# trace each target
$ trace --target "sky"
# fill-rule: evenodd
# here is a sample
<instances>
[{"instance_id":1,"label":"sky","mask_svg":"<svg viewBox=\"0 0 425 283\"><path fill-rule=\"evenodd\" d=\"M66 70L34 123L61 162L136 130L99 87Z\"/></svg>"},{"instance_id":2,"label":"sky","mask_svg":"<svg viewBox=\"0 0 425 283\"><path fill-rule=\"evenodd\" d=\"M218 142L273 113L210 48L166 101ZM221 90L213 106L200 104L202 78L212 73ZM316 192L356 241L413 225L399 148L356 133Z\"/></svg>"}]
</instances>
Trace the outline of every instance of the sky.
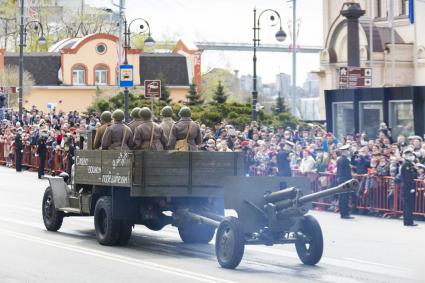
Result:
<instances>
[{"instance_id":1,"label":"sky","mask_svg":"<svg viewBox=\"0 0 425 283\"><path fill-rule=\"evenodd\" d=\"M253 35L253 10L255 6L259 12L265 9L275 9L280 13L282 20L282 26L288 37L282 44L289 44L291 40L288 23L292 18L292 2L285 0L126 0L126 15L128 20L140 17L146 19L150 24L154 39L158 41L171 39L176 40L181 38L188 41L206 41L242 43L252 43ZM300 24L299 34L297 40L300 45L309 45L322 46L323 36L322 25L322 0L297 0L297 17ZM227 68L231 70L239 70L239 75L252 74L252 52L218 51L206 51L203 56L202 66L204 72L215 67ZM258 53L257 73L265 83L274 82L276 74L282 72L292 74L292 55L285 53ZM301 85L305 80L307 72L319 69L319 54L297 54L297 85ZM261 18L260 38L262 43L278 43L274 37L278 27L271 27L267 15ZM94 6L114 8L110 0L86 0L86 3Z\"/></svg>"}]
</instances>

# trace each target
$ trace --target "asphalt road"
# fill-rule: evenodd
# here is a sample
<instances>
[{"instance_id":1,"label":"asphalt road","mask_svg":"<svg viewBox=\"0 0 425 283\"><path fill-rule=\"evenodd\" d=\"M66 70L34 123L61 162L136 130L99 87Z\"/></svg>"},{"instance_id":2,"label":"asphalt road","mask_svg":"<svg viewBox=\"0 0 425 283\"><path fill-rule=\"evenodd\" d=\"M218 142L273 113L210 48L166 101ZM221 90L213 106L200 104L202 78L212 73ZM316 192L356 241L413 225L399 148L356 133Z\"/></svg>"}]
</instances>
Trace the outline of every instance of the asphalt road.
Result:
<instances>
[{"instance_id":1,"label":"asphalt road","mask_svg":"<svg viewBox=\"0 0 425 283\"><path fill-rule=\"evenodd\" d=\"M340 220L337 214L315 211L309 212L321 222L325 240L325 250L321 262L315 267L304 266L299 261L293 246L248 246L240 266L235 270L227 270L220 268L215 258L213 241L207 245L188 245L182 243L175 228L167 227L159 232L154 232L142 227L136 227L128 247L107 247L99 245L95 237L92 217L65 218L62 228L56 233L45 231L41 215L41 205L44 189L48 184L48 180L38 180L36 174L29 172L17 173L11 169L0 167L0 282L115 282L156 282L339 282L425 282L425 222L416 227L403 227L401 220L391 220L369 217L357 217L353 220Z\"/></svg>"}]
</instances>

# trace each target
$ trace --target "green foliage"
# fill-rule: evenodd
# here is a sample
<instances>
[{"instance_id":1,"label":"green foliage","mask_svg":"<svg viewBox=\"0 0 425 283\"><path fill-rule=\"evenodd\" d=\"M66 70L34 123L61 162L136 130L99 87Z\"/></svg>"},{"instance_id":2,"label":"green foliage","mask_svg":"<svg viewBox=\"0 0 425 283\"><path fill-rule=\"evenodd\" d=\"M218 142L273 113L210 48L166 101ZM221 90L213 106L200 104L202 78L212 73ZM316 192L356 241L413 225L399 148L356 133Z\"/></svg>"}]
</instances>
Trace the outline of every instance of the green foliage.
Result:
<instances>
[{"instance_id":1,"label":"green foliage","mask_svg":"<svg viewBox=\"0 0 425 283\"><path fill-rule=\"evenodd\" d=\"M170 97L170 93L167 86L167 82L164 74L159 72L158 79L161 80L161 95L160 100L166 103L166 104L170 104L172 100Z\"/></svg>"},{"instance_id":2,"label":"green foliage","mask_svg":"<svg viewBox=\"0 0 425 283\"><path fill-rule=\"evenodd\" d=\"M213 98L216 103L221 104L225 103L227 99L227 96L225 95L224 88L221 82L222 81L219 81L216 89L215 94Z\"/></svg>"},{"instance_id":3,"label":"green foliage","mask_svg":"<svg viewBox=\"0 0 425 283\"><path fill-rule=\"evenodd\" d=\"M212 128L218 121L226 121L242 131L251 121L251 114L252 109L250 104L234 103L217 103L202 105L191 105L192 115L193 120L206 125ZM302 123L288 112L282 112L277 115L265 113L262 109L258 113L258 121L260 125L264 125L269 127L288 126L294 127ZM124 94L121 92L109 99L105 99L97 100L88 110L89 113L102 112L106 110L112 111L118 108L124 110ZM150 98L146 98L142 95L138 96L129 93L129 111L135 107L151 107L151 102ZM167 104L164 100L159 102L155 98L154 109L155 116L158 116L159 111ZM170 105L173 110L175 120L179 120L178 113L182 105L171 103Z\"/></svg>"},{"instance_id":4,"label":"green foliage","mask_svg":"<svg viewBox=\"0 0 425 283\"><path fill-rule=\"evenodd\" d=\"M275 115L277 115L281 113L288 112L288 110L285 104L284 99L283 97L279 95L276 100L276 104L273 106L272 110Z\"/></svg>"},{"instance_id":5,"label":"green foliage","mask_svg":"<svg viewBox=\"0 0 425 283\"><path fill-rule=\"evenodd\" d=\"M186 96L188 100L187 104L189 105L193 105L202 104L203 102L203 101L200 97L197 92L196 85L194 84L190 84L190 88L187 96Z\"/></svg>"}]
</instances>

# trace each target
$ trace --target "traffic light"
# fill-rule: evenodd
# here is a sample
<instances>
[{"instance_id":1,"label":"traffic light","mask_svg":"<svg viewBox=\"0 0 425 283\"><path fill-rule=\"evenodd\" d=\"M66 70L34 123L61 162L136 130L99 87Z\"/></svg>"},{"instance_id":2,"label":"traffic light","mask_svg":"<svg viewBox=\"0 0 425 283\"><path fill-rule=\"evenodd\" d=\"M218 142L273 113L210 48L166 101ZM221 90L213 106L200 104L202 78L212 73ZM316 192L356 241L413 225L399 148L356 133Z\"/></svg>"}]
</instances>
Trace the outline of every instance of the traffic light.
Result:
<instances>
[{"instance_id":1,"label":"traffic light","mask_svg":"<svg viewBox=\"0 0 425 283\"><path fill-rule=\"evenodd\" d=\"M5 95L1 94L3 95L0 95L0 108L3 108L4 106L4 100L6 99Z\"/></svg>"}]
</instances>

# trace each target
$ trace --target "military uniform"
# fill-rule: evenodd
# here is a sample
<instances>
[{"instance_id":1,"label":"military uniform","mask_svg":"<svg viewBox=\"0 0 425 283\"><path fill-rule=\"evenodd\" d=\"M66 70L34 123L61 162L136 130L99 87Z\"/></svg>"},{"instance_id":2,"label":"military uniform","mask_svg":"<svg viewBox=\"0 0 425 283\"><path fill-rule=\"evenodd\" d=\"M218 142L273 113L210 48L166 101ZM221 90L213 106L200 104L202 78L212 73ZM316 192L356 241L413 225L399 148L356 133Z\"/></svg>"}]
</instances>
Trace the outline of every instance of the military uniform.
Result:
<instances>
[{"instance_id":1,"label":"military uniform","mask_svg":"<svg viewBox=\"0 0 425 283\"><path fill-rule=\"evenodd\" d=\"M40 179L44 174L45 165L47 149L46 145L47 137L48 136L43 136L38 140L37 147L37 153L39 156L39 157L38 178Z\"/></svg>"},{"instance_id":2,"label":"military uniform","mask_svg":"<svg viewBox=\"0 0 425 283\"><path fill-rule=\"evenodd\" d=\"M93 149L99 149L101 146L102 139L105 133L107 128L112 124L110 123L105 123L97 128L93 144Z\"/></svg>"},{"instance_id":3,"label":"military uniform","mask_svg":"<svg viewBox=\"0 0 425 283\"><path fill-rule=\"evenodd\" d=\"M415 202L416 184L415 179L417 178L418 174L413 162L405 161L401 168L400 173L404 203L403 212L403 221L405 226L414 226L413 217L413 213Z\"/></svg>"},{"instance_id":4,"label":"military uniform","mask_svg":"<svg viewBox=\"0 0 425 283\"><path fill-rule=\"evenodd\" d=\"M352 175L351 171L350 162L346 155L341 155L338 159L336 164L337 168L336 177L336 181L338 185L352 179ZM349 218L349 193L340 193L339 196L339 209L341 217L342 218ZM348 150L348 146L346 146L339 148L342 150Z\"/></svg>"},{"instance_id":5,"label":"military uniform","mask_svg":"<svg viewBox=\"0 0 425 283\"><path fill-rule=\"evenodd\" d=\"M157 151L164 150L167 145L167 139L161 127L155 123L151 121L144 121L135 129L134 138L134 149L152 150Z\"/></svg>"},{"instance_id":6,"label":"military uniform","mask_svg":"<svg viewBox=\"0 0 425 283\"><path fill-rule=\"evenodd\" d=\"M93 144L93 149L99 149L101 146L102 139L107 128L108 127L111 125L112 117L112 116L111 112L107 111L104 111L101 115L101 121L102 125L101 126L97 128L96 133Z\"/></svg>"},{"instance_id":7,"label":"military uniform","mask_svg":"<svg viewBox=\"0 0 425 283\"><path fill-rule=\"evenodd\" d=\"M171 130L175 123L173 119L170 117L164 117L161 122L160 126L163 131L164 134L167 139L169 139L171 131Z\"/></svg>"},{"instance_id":8,"label":"military uniform","mask_svg":"<svg viewBox=\"0 0 425 283\"><path fill-rule=\"evenodd\" d=\"M189 151L197 151L198 147L197 146L201 144L202 138L200 130L200 126L196 123L192 121L190 117L183 117L177 122L176 122L171 131L168 146L169 149L175 149L176 143L179 140L184 140L187 135L187 140L189 148ZM188 131L190 123L192 124L191 130L188 135Z\"/></svg>"},{"instance_id":9,"label":"military uniform","mask_svg":"<svg viewBox=\"0 0 425 283\"><path fill-rule=\"evenodd\" d=\"M18 132L15 137L15 163L17 173L22 171L22 158L23 146L22 137L20 133Z\"/></svg>"},{"instance_id":10,"label":"military uniform","mask_svg":"<svg viewBox=\"0 0 425 283\"><path fill-rule=\"evenodd\" d=\"M126 150L130 149L133 145L133 134L130 128L126 125L121 122L116 122L111 125L107 127L104 136L103 136L101 145L102 149L119 150L119 149Z\"/></svg>"},{"instance_id":11,"label":"military uniform","mask_svg":"<svg viewBox=\"0 0 425 283\"><path fill-rule=\"evenodd\" d=\"M130 116L134 119L127 124L130 128L132 130L133 134L135 133L135 129L141 124L143 120L141 119L140 114L141 108L137 107L136 107L131 111Z\"/></svg>"},{"instance_id":12,"label":"military uniform","mask_svg":"<svg viewBox=\"0 0 425 283\"><path fill-rule=\"evenodd\" d=\"M119 110L115 110L112 116L114 123L108 127L107 127L101 143L102 149L117 150L127 150L133 147L133 134L131 130L127 125L123 124L124 115L123 111Z\"/></svg>"}]
</instances>

